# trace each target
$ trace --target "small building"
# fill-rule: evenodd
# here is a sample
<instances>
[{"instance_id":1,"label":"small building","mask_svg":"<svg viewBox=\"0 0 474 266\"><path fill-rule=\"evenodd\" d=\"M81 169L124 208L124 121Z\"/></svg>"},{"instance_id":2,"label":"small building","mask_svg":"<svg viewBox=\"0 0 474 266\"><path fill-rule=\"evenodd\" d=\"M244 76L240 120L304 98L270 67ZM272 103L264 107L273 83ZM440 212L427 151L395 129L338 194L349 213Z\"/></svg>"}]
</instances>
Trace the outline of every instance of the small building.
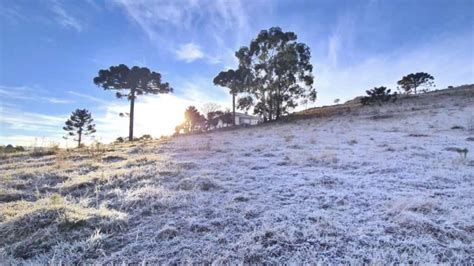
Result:
<instances>
[{"instance_id":1,"label":"small building","mask_svg":"<svg viewBox=\"0 0 474 266\"><path fill-rule=\"evenodd\" d=\"M238 126L246 126L255 125L261 122L262 121L259 117L250 115L245 113L236 112L235 115L235 125ZM230 124L224 124L223 120L219 120L217 126L214 128L221 128L229 126L233 126Z\"/></svg>"},{"instance_id":2,"label":"small building","mask_svg":"<svg viewBox=\"0 0 474 266\"><path fill-rule=\"evenodd\" d=\"M255 125L261 122L261 120L259 117L250 115L246 113L235 112L235 124L238 125Z\"/></svg>"}]
</instances>

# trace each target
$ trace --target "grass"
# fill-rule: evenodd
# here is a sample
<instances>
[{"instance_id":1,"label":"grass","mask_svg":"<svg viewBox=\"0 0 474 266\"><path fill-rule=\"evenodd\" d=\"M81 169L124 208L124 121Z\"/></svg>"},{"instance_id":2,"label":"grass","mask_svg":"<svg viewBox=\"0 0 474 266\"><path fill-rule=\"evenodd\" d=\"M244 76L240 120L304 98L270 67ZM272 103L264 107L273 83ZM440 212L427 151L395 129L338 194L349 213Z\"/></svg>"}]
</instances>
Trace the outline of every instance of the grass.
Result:
<instances>
[{"instance_id":1,"label":"grass","mask_svg":"<svg viewBox=\"0 0 474 266\"><path fill-rule=\"evenodd\" d=\"M397 106L397 119L369 119L375 114L361 112L361 116L321 118L294 123L279 123L246 129L178 137L173 139L99 146L92 149L60 150L52 155L32 157L27 152L0 161L0 261L4 264L142 264L245 264L380 264L385 263L410 264L468 264L471 258L473 225L470 209L472 203L470 163L452 165L449 160L458 156L456 151L443 151L444 146L471 149L467 130L447 130L443 109L436 114L410 111L408 116L400 115L403 106ZM450 116L448 125L463 125L472 108L466 105L465 109ZM424 133L431 137L406 137L411 133ZM466 153L466 161L472 162L471 153ZM419 124L426 127L413 128Z\"/></svg>"}]
</instances>

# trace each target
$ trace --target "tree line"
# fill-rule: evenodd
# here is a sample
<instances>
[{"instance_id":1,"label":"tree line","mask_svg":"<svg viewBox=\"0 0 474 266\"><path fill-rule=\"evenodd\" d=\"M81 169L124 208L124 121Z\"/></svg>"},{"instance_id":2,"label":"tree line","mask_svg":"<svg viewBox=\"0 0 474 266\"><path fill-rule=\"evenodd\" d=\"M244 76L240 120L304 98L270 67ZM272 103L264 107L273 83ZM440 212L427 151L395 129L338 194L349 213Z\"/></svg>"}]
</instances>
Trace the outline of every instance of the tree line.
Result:
<instances>
[{"instance_id":1,"label":"tree line","mask_svg":"<svg viewBox=\"0 0 474 266\"><path fill-rule=\"evenodd\" d=\"M263 122L277 120L286 115L299 105L317 101L317 93L314 83L313 67L310 61L311 57L310 48L305 44L297 41L297 35L292 32L284 32L280 27L273 27L267 30L263 30L252 40L248 46L243 46L234 53L239 63L237 68L224 70L218 73L213 80L214 85L228 88L232 98L232 111L223 111L215 108L202 114L193 106L188 107L184 112L185 121L174 129L176 133L189 133L199 131L204 131L216 128L220 120L226 126L235 125L235 114L237 109L252 113L262 118ZM134 66L130 68L123 64L99 70L97 76L93 78L93 83L105 90L115 91L116 98L126 98L130 105L129 113L119 114L129 118L129 128L128 141L134 141L134 134L135 100L143 95L173 93L173 89L168 82L164 82L160 73L152 71L145 67ZM94 121L90 112L85 109L76 109L65 123L64 129L67 133L67 138L72 137L80 147L84 136L90 135L96 132ZM433 77L426 73L421 72L404 76L398 83L400 89L407 93L417 93L419 88L426 90L433 85ZM367 91L368 96L361 99L361 104L382 103L397 97L392 92L384 86Z\"/></svg>"}]
</instances>

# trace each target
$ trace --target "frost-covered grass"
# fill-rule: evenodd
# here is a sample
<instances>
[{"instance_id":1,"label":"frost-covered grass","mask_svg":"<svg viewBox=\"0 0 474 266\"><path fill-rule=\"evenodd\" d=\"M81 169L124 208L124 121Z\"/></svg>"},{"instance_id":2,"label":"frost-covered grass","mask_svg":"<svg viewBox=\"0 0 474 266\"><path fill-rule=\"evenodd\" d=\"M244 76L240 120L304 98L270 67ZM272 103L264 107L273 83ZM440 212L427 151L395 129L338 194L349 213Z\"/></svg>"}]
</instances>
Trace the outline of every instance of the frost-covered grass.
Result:
<instances>
[{"instance_id":1,"label":"frost-covered grass","mask_svg":"<svg viewBox=\"0 0 474 266\"><path fill-rule=\"evenodd\" d=\"M470 264L474 263L474 134L469 128L474 115L474 94L472 89L468 95L433 98L431 104L419 104L416 100L398 102L384 107L364 107L351 114L315 118L222 132L179 137L163 141L115 145L99 151L60 153L36 157L17 156L0 161L0 261L7 263L143 263L303 263L318 262L341 263L451 263ZM455 148L469 150L464 158Z\"/></svg>"}]
</instances>

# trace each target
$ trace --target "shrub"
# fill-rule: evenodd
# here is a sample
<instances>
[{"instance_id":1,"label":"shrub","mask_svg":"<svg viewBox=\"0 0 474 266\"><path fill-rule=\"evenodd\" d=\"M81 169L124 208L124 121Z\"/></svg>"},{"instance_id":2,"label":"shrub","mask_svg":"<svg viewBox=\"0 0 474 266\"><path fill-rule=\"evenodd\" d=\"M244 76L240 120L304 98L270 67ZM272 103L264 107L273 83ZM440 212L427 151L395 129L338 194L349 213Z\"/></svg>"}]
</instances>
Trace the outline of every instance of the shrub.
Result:
<instances>
[{"instance_id":1,"label":"shrub","mask_svg":"<svg viewBox=\"0 0 474 266\"><path fill-rule=\"evenodd\" d=\"M151 135L147 134L145 134L143 135L136 140L143 141L151 140L153 139Z\"/></svg>"},{"instance_id":2,"label":"shrub","mask_svg":"<svg viewBox=\"0 0 474 266\"><path fill-rule=\"evenodd\" d=\"M382 87L375 87L375 88L371 90L367 90L366 92L368 96L361 98L361 103L364 105L369 105L373 103L377 103L378 105L382 105L382 104L391 100L394 102L396 101L396 95L397 97L397 93L391 94L391 90L386 88L387 87L380 86Z\"/></svg>"},{"instance_id":3,"label":"shrub","mask_svg":"<svg viewBox=\"0 0 474 266\"><path fill-rule=\"evenodd\" d=\"M9 144L5 146L0 146L0 153L8 153L23 152L25 151L24 147L20 146L14 146L10 144Z\"/></svg>"}]
</instances>

